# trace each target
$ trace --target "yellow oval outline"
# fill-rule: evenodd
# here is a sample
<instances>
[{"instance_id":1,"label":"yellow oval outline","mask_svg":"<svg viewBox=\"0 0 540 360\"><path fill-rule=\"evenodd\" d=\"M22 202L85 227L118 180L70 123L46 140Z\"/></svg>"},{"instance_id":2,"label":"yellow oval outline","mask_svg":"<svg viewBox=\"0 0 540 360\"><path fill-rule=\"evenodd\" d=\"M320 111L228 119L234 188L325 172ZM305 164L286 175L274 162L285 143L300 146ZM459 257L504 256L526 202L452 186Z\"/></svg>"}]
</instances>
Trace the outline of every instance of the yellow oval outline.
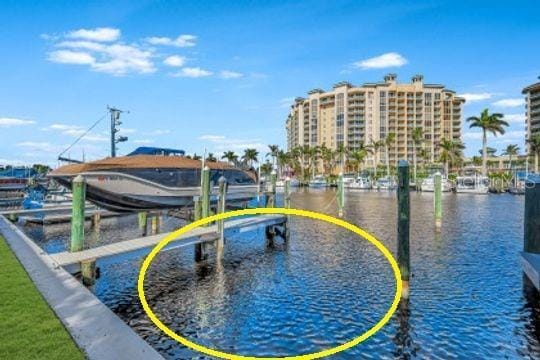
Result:
<instances>
[{"instance_id":1,"label":"yellow oval outline","mask_svg":"<svg viewBox=\"0 0 540 360\"><path fill-rule=\"evenodd\" d=\"M307 360L329 356L353 347L364 341L376 333L388 322L398 306L401 297L402 289L401 273L398 264L388 249L372 235L360 228L343 220L321 213L299 209L275 208L252 208L227 212L210 216L191 223L169 234L156 245L145 259L139 273L137 286L139 298L144 310L153 323L170 337L187 347L205 354L224 359L238 360L253 359L279 360L288 359ZM394 299L389 309L381 319L371 328L359 336L341 345L313 353L282 357L257 357L233 354L211 349L193 342L177 334L160 321L147 303L144 288L144 280L146 272L154 258L168 243L183 234L203 225L216 221L244 215L257 215L259 214L276 214L295 215L325 221L343 227L369 241L383 254L390 264L394 273L396 281L396 290Z\"/></svg>"}]
</instances>

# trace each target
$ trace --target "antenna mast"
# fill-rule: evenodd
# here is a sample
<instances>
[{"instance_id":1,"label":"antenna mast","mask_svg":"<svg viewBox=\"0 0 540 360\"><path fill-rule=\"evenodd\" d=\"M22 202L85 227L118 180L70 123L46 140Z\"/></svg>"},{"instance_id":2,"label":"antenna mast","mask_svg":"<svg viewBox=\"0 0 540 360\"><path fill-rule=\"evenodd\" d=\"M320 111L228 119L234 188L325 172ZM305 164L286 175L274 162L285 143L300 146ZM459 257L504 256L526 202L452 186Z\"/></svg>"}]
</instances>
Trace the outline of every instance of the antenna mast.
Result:
<instances>
[{"instance_id":1,"label":"antenna mast","mask_svg":"<svg viewBox=\"0 0 540 360\"><path fill-rule=\"evenodd\" d=\"M116 144L127 141L129 137L123 136L115 136L119 131L118 127L123 123L120 120L120 114L124 112L124 111L116 108L107 106L107 108L110 113L111 123L110 139L111 145L110 143L111 149L111 157L116 157L116 151L117 149Z\"/></svg>"}]
</instances>

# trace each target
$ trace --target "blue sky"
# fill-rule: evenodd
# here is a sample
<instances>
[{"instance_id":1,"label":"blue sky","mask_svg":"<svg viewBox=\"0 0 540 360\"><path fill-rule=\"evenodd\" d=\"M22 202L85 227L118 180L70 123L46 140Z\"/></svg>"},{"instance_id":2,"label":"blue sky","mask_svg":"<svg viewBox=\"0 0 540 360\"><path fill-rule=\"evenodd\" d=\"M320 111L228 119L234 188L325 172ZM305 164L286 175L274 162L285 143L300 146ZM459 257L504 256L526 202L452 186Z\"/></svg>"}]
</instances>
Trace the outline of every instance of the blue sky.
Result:
<instances>
[{"instance_id":1,"label":"blue sky","mask_svg":"<svg viewBox=\"0 0 540 360\"><path fill-rule=\"evenodd\" d=\"M220 1L204 2L147 1L39 2L22 1L3 1L0 6L0 45L3 50L0 71L0 163L46 163L54 165L56 156L90 125L105 114L107 104L131 111L123 116L123 131L131 140L119 146L122 155L141 145L176 147L201 154L205 147L216 154L228 149L240 152L247 146L266 150L266 144L285 145L284 123L291 100L316 87L327 89L338 81L346 80L356 84L380 80L388 72L398 73L398 81L408 82L412 74L423 74L426 82L442 84L471 100L464 107L464 117L478 113L485 107L506 114L511 125L506 136L490 139L490 146L501 149L511 142L523 148L524 124L523 87L536 81L540 73L540 16L535 1L474 1L320 1L290 2ZM91 132L90 136L70 151L72 157L100 158L108 154L106 118ZM464 127L464 140L467 146L466 155L477 154L480 147L479 134Z\"/></svg>"}]
</instances>

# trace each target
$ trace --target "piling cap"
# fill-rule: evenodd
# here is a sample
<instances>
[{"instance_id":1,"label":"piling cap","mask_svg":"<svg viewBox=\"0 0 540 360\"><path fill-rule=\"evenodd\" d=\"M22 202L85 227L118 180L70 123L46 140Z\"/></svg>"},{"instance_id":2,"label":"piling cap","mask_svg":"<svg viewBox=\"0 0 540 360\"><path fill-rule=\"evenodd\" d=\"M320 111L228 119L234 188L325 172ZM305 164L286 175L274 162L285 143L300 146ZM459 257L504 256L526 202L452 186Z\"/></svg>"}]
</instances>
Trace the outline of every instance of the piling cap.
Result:
<instances>
[{"instance_id":1,"label":"piling cap","mask_svg":"<svg viewBox=\"0 0 540 360\"><path fill-rule=\"evenodd\" d=\"M86 182L85 181L84 177L80 174L76 176L73 180L73 182L80 183Z\"/></svg>"},{"instance_id":2,"label":"piling cap","mask_svg":"<svg viewBox=\"0 0 540 360\"><path fill-rule=\"evenodd\" d=\"M288 181L292 180L291 179L288 175L285 180Z\"/></svg>"},{"instance_id":3,"label":"piling cap","mask_svg":"<svg viewBox=\"0 0 540 360\"><path fill-rule=\"evenodd\" d=\"M275 169L273 169L271 173L272 175L276 175L277 173Z\"/></svg>"},{"instance_id":4,"label":"piling cap","mask_svg":"<svg viewBox=\"0 0 540 360\"><path fill-rule=\"evenodd\" d=\"M398 167L408 167L409 165L408 161L404 160L399 160L398 163Z\"/></svg>"},{"instance_id":5,"label":"piling cap","mask_svg":"<svg viewBox=\"0 0 540 360\"><path fill-rule=\"evenodd\" d=\"M222 176L218 179L218 183L221 184L226 183L227 179L223 176Z\"/></svg>"},{"instance_id":6,"label":"piling cap","mask_svg":"<svg viewBox=\"0 0 540 360\"><path fill-rule=\"evenodd\" d=\"M211 169L207 166L209 165L204 165L206 166L202 169L205 171L209 171Z\"/></svg>"}]
</instances>

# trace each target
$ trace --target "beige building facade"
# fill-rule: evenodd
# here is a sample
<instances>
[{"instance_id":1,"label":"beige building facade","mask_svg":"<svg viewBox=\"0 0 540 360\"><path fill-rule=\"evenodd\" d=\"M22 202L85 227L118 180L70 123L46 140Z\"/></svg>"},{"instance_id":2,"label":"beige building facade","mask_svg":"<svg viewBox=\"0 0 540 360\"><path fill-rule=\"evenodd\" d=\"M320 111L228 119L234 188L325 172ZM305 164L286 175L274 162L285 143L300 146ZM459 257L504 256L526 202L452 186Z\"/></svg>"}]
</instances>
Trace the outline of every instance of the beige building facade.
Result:
<instances>
[{"instance_id":1,"label":"beige building facade","mask_svg":"<svg viewBox=\"0 0 540 360\"><path fill-rule=\"evenodd\" d=\"M540 81L523 89L523 94L525 95L526 109L526 143L533 136L540 134Z\"/></svg>"},{"instance_id":2,"label":"beige building facade","mask_svg":"<svg viewBox=\"0 0 540 360\"><path fill-rule=\"evenodd\" d=\"M356 87L346 82L341 82L334 85L332 91L324 91L320 89L311 90L306 97L296 97L286 121L287 137L287 145L289 150L302 145L317 146L324 145L332 149L337 149L342 145L353 151L363 145L369 145L384 140L391 133L395 134L396 140L389 148L389 160L394 166L400 158L412 161L413 145L413 128L421 128L423 132L423 145L433 162L438 159L439 153L438 144L443 138L461 141L461 108L465 100L456 96L454 92L439 84L425 84L421 75L413 76L411 83L399 84L394 73L384 76L384 82L368 83ZM382 150L368 157L366 164L372 166L385 161L385 152Z\"/></svg>"}]
</instances>

